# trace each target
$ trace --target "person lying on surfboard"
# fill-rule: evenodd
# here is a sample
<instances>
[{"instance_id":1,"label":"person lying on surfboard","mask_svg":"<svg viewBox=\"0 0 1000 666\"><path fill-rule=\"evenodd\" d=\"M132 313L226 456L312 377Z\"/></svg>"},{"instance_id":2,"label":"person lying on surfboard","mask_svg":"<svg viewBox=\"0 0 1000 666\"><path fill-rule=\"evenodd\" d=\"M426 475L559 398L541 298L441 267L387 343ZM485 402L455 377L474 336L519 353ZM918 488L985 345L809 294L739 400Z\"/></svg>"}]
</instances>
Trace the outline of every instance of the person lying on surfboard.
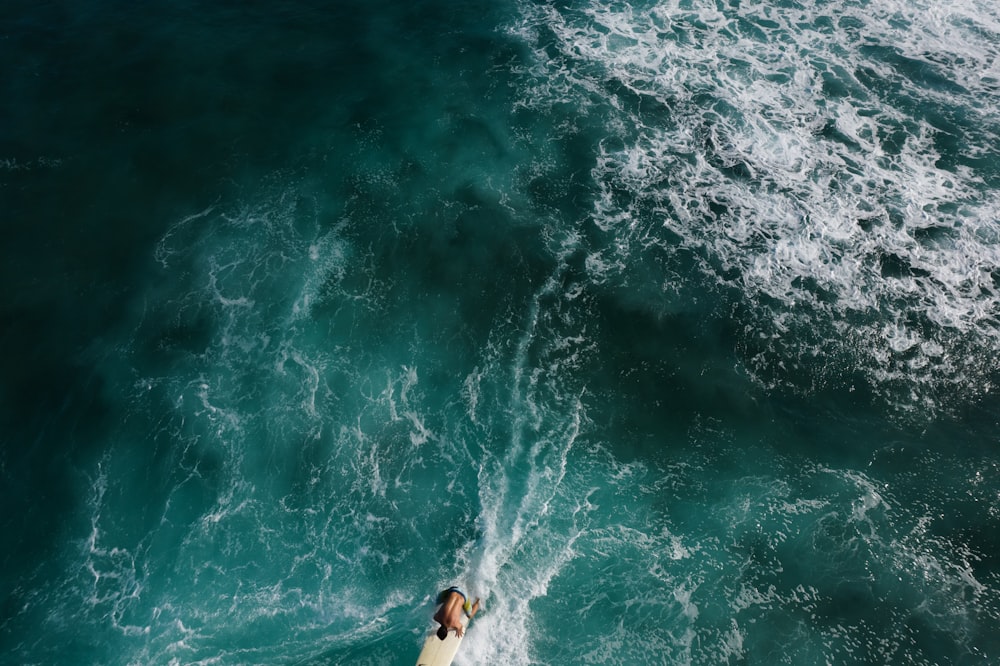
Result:
<instances>
[{"instance_id":1,"label":"person lying on surfboard","mask_svg":"<svg viewBox=\"0 0 1000 666\"><path fill-rule=\"evenodd\" d=\"M479 598L470 606L465 594L458 587L452 587L439 593L437 602L441 607L432 618L441 625L436 634L439 639L444 640L451 629L455 629L457 637L462 637L464 633L464 627L461 621L460 613L464 612L470 621L478 611L480 606Z\"/></svg>"}]
</instances>

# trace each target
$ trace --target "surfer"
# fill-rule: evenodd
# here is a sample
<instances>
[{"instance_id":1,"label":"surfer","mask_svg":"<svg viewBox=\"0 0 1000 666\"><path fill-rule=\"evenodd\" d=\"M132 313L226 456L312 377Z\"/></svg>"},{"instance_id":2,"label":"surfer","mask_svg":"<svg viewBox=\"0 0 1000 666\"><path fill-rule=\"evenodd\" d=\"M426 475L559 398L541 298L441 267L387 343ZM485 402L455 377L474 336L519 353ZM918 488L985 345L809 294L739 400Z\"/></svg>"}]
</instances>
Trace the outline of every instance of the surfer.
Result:
<instances>
[{"instance_id":1,"label":"surfer","mask_svg":"<svg viewBox=\"0 0 1000 666\"><path fill-rule=\"evenodd\" d=\"M464 612L470 621L478 611L480 606L480 601L477 597L474 603L470 605L465 594L458 587L452 587L441 592L438 597L437 602L441 607L432 618L441 625L436 634L439 639L444 640L451 629L455 629L457 637L462 637L464 633L464 626L461 621L460 613Z\"/></svg>"}]
</instances>

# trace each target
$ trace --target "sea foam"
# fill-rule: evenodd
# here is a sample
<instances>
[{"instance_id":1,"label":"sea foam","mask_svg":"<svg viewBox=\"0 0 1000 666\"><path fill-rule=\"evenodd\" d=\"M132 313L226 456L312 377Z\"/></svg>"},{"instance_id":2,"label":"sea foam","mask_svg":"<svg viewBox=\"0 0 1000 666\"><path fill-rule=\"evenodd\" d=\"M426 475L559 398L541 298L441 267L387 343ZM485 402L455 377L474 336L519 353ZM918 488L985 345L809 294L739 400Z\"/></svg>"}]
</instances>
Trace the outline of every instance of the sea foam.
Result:
<instances>
[{"instance_id":1,"label":"sea foam","mask_svg":"<svg viewBox=\"0 0 1000 666\"><path fill-rule=\"evenodd\" d=\"M587 258L595 284L633 282L638 267L652 258L666 266L691 253L699 257L709 290L737 288L748 309L742 320L746 369L765 384L807 388L859 373L899 408L929 408L951 395L973 396L989 391L997 362L983 351L1000 342L1000 224L1000 198L992 188L1000 176L993 165L1000 122L995 105L998 17L994 9L972 1L944 8L891 2L773 6L751 3L720 9L715 3L678 2L650 5L593 0L579 9L524 5L522 22L511 30L535 51L521 104L551 114L571 103L581 116L603 122L607 136L593 158L593 223L616 239ZM803 380L780 371L791 359Z\"/></svg>"}]
</instances>

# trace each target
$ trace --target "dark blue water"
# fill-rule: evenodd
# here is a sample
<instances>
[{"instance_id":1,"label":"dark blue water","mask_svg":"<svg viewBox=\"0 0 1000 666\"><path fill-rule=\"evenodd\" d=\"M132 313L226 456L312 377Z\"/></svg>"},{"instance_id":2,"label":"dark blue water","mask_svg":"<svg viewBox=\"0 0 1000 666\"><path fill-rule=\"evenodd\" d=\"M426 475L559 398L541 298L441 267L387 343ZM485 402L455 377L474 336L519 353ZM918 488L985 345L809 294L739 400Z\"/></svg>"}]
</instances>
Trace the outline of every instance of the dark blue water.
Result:
<instances>
[{"instance_id":1,"label":"dark blue water","mask_svg":"<svg viewBox=\"0 0 1000 666\"><path fill-rule=\"evenodd\" d=\"M42 3L8 2L0 11L0 242L0 335L8 354L0 376L1 662L15 664L414 664L439 590L456 583L485 600L456 664L990 664L1000 658L1000 454L997 438L1000 281L1000 11L984 2L625 3L599 0L579 3Z\"/></svg>"}]
</instances>

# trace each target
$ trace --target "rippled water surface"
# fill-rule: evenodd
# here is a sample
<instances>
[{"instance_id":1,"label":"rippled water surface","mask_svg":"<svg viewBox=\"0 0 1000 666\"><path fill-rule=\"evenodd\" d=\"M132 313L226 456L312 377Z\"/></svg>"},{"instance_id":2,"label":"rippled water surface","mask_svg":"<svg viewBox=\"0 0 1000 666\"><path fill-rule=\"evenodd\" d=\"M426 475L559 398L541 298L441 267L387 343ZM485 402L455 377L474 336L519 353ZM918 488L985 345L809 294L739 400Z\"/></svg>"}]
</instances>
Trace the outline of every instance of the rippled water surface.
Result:
<instances>
[{"instance_id":1,"label":"rippled water surface","mask_svg":"<svg viewBox=\"0 0 1000 666\"><path fill-rule=\"evenodd\" d=\"M2 10L0 107L1 331L9 354L0 379L3 552L0 651L13 664L413 664L427 633L437 591L455 583L485 600L455 664L990 664L1000 658L1000 472L996 353L1000 340L1000 11L987 2L701 2L318 3L12 4Z\"/></svg>"}]
</instances>

